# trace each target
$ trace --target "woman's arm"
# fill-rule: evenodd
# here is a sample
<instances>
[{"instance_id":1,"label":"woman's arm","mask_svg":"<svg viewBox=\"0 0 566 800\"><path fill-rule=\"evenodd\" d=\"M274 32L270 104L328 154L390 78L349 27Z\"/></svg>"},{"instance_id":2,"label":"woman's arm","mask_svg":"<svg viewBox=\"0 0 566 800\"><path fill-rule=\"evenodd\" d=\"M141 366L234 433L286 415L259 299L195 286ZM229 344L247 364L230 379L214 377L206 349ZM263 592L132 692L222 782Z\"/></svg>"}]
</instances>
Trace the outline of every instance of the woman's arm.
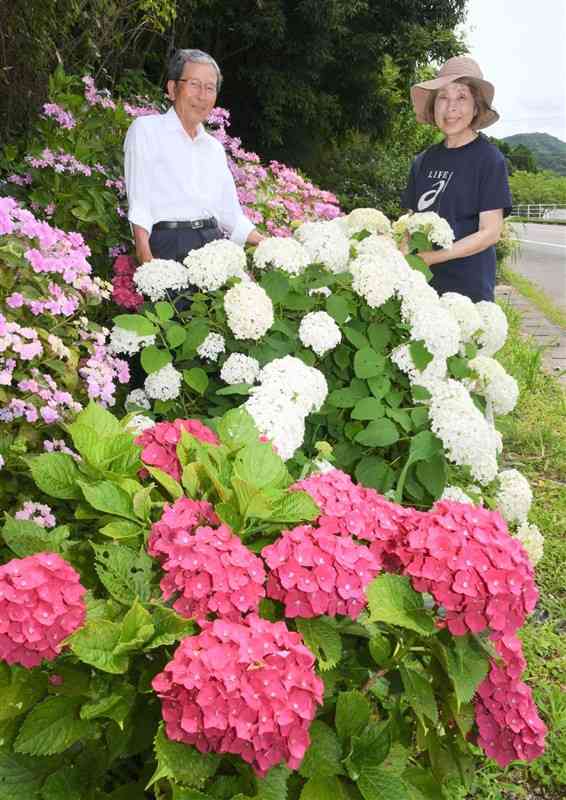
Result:
<instances>
[{"instance_id":1,"label":"woman's arm","mask_svg":"<svg viewBox=\"0 0 566 800\"><path fill-rule=\"evenodd\" d=\"M266 238L266 237L254 228L248 235L246 240L246 244L257 245Z\"/></svg>"},{"instance_id":2,"label":"woman's arm","mask_svg":"<svg viewBox=\"0 0 566 800\"><path fill-rule=\"evenodd\" d=\"M456 259L474 255L485 250L499 241L503 224L503 209L495 209L479 213L479 230L459 240L451 248L417 253L429 267Z\"/></svg>"}]
</instances>

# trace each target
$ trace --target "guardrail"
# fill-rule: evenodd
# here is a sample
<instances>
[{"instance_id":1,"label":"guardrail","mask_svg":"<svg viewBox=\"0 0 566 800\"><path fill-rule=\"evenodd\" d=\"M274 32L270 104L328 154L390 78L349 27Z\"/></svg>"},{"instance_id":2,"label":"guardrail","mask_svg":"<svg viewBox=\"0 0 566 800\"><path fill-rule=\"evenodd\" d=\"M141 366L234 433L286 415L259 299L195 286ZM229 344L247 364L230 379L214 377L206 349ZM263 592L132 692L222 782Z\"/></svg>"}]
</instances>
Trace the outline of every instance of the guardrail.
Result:
<instances>
[{"instance_id":1,"label":"guardrail","mask_svg":"<svg viewBox=\"0 0 566 800\"><path fill-rule=\"evenodd\" d=\"M566 220L566 205L556 204L551 204L533 203L531 204L517 204L512 207L512 212L513 216L517 216L526 217L534 221L539 220Z\"/></svg>"}]
</instances>

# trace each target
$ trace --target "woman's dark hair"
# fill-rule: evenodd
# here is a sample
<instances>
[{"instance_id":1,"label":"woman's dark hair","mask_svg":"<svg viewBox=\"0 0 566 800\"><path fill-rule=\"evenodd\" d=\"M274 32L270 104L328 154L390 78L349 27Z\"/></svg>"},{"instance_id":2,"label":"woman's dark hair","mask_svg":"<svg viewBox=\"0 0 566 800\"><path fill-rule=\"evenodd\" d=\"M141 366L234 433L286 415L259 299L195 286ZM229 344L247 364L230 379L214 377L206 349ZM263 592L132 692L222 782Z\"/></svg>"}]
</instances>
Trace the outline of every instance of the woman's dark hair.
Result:
<instances>
[{"instance_id":1,"label":"woman's dark hair","mask_svg":"<svg viewBox=\"0 0 566 800\"><path fill-rule=\"evenodd\" d=\"M475 129L475 125L477 121L489 108L483 96L479 87L473 79L464 77L453 82L463 84L468 86L473 97L476 111L471 123L471 127ZM425 112L426 121L431 124L435 124L434 113L434 107L437 95L440 89L430 91L425 108Z\"/></svg>"}]
</instances>

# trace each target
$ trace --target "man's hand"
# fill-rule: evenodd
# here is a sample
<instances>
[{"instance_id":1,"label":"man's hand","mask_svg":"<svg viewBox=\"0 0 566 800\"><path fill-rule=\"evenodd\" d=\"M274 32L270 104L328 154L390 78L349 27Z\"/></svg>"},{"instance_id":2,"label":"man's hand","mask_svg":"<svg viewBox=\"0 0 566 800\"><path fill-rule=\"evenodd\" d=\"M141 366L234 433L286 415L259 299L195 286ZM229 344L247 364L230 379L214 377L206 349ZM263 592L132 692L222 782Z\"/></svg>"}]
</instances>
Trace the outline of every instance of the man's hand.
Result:
<instances>
[{"instance_id":1,"label":"man's hand","mask_svg":"<svg viewBox=\"0 0 566 800\"><path fill-rule=\"evenodd\" d=\"M269 237L264 236L255 229L253 229L250 233L247 238L246 243L247 244L254 246L258 245L261 241Z\"/></svg>"},{"instance_id":2,"label":"man's hand","mask_svg":"<svg viewBox=\"0 0 566 800\"><path fill-rule=\"evenodd\" d=\"M136 247L136 257L140 265L141 265L152 260L153 256L149 247L149 245L140 248Z\"/></svg>"},{"instance_id":3,"label":"man's hand","mask_svg":"<svg viewBox=\"0 0 566 800\"><path fill-rule=\"evenodd\" d=\"M134 235L136 255L138 261L140 265L152 260L153 258L149 242L149 234L147 230L138 225L133 224L132 226Z\"/></svg>"}]
</instances>

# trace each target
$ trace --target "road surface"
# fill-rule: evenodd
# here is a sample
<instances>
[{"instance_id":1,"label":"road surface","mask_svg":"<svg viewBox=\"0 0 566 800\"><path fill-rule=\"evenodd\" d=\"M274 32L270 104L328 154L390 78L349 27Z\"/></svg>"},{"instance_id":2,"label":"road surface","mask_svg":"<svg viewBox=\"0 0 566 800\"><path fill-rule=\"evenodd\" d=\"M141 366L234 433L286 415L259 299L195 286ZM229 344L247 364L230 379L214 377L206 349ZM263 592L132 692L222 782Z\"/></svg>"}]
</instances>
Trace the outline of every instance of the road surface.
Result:
<instances>
[{"instance_id":1,"label":"road surface","mask_svg":"<svg viewBox=\"0 0 566 800\"><path fill-rule=\"evenodd\" d=\"M555 304L562 309L566 311L566 226L529 223L514 223L513 227L521 245L521 249L518 259L509 263L511 269L527 278L544 291Z\"/></svg>"}]
</instances>

